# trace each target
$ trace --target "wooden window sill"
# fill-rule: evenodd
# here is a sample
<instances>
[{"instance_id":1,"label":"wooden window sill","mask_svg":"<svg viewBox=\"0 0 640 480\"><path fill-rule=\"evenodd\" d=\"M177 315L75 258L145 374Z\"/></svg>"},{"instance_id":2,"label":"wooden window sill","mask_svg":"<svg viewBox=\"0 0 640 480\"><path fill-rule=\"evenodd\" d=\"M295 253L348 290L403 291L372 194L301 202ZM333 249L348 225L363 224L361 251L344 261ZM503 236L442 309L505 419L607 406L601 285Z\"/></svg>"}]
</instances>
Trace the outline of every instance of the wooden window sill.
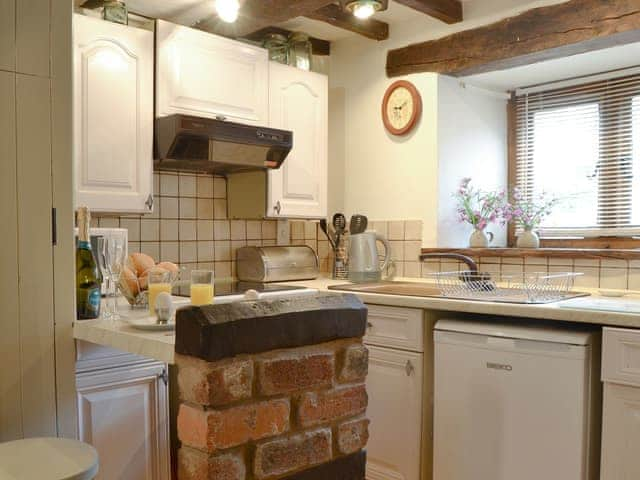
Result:
<instances>
[{"instance_id":1,"label":"wooden window sill","mask_svg":"<svg viewBox=\"0 0 640 480\"><path fill-rule=\"evenodd\" d=\"M592 259L611 259L634 260L640 260L640 248L636 249L588 249L566 248L547 248L531 249L509 248L422 248L422 254L443 253L456 253L473 257L540 257L563 258Z\"/></svg>"}]
</instances>

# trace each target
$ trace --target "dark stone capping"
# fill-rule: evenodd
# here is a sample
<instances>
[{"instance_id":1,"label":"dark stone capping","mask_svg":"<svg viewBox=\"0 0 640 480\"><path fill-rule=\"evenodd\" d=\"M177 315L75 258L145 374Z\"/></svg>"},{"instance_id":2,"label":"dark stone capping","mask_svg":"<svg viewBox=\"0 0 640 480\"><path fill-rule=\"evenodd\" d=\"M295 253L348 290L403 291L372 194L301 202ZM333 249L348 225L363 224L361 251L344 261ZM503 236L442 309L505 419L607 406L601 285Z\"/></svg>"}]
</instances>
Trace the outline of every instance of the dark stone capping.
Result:
<instances>
[{"instance_id":1,"label":"dark stone capping","mask_svg":"<svg viewBox=\"0 0 640 480\"><path fill-rule=\"evenodd\" d=\"M350 455L338 458L332 461L286 477L282 480L365 480L366 452L363 450Z\"/></svg>"},{"instance_id":2,"label":"dark stone capping","mask_svg":"<svg viewBox=\"0 0 640 480\"><path fill-rule=\"evenodd\" d=\"M320 293L312 295L266 300L237 302L226 304L182 308L177 311L175 352L210 361L214 361L242 354L252 354L285 348L292 348L317 344L339 339L365 336L367 311L363 303L353 294Z\"/></svg>"}]
</instances>

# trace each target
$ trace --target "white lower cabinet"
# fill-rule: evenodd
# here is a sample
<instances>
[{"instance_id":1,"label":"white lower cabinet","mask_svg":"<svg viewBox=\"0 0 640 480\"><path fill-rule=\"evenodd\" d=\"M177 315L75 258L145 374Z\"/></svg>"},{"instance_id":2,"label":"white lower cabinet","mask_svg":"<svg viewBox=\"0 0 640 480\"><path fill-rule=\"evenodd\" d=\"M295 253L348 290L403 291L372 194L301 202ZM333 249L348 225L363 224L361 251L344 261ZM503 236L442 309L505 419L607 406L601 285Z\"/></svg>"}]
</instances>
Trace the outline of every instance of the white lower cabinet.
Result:
<instances>
[{"instance_id":1,"label":"white lower cabinet","mask_svg":"<svg viewBox=\"0 0 640 480\"><path fill-rule=\"evenodd\" d=\"M601 480L635 480L640 478L640 456L637 449L640 444L640 331L614 328L604 328L603 333L603 352L602 375L604 383L601 471Z\"/></svg>"},{"instance_id":2,"label":"white lower cabinet","mask_svg":"<svg viewBox=\"0 0 640 480\"><path fill-rule=\"evenodd\" d=\"M366 475L368 480L419 480L421 476L422 391L423 379L423 354L400 351L372 346L368 346L369 352L369 371L366 384L369 396L369 402L367 414L371 421L369 441L367 447L367 468Z\"/></svg>"},{"instance_id":3,"label":"white lower cabinet","mask_svg":"<svg viewBox=\"0 0 640 480\"><path fill-rule=\"evenodd\" d=\"M78 373L76 378L79 425L79 439L94 446L99 453L99 480L168 480L170 476L170 457L168 407L167 366L161 363L149 362L145 364L139 364Z\"/></svg>"}]
</instances>

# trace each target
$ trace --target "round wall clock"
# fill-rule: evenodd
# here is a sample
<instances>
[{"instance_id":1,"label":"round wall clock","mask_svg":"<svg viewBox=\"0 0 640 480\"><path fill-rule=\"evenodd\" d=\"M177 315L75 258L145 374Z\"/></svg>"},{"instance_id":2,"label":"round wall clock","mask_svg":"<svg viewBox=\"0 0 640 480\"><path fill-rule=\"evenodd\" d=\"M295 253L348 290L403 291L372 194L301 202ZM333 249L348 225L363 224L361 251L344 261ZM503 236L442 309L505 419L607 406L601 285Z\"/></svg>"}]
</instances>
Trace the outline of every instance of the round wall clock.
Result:
<instances>
[{"instance_id":1,"label":"round wall clock","mask_svg":"<svg viewBox=\"0 0 640 480\"><path fill-rule=\"evenodd\" d=\"M404 135L410 132L414 128L418 121L422 112L422 103L420 94L414 85L407 81L403 80L399 80L390 85L385 94L382 104L382 116L385 127L392 135Z\"/></svg>"}]
</instances>

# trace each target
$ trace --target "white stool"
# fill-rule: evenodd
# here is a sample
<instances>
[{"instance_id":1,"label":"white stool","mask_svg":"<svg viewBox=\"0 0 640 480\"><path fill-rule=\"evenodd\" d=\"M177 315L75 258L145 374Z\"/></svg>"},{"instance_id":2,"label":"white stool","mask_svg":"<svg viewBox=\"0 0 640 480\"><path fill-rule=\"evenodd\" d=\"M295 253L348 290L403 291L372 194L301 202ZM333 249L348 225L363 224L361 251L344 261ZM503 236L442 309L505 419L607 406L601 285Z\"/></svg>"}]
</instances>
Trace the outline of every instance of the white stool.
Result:
<instances>
[{"instance_id":1,"label":"white stool","mask_svg":"<svg viewBox=\"0 0 640 480\"><path fill-rule=\"evenodd\" d=\"M60 438L31 438L22 440L0 443L0 480L93 480L98 472L98 456L96 450L91 446L80 441Z\"/></svg>"}]
</instances>

